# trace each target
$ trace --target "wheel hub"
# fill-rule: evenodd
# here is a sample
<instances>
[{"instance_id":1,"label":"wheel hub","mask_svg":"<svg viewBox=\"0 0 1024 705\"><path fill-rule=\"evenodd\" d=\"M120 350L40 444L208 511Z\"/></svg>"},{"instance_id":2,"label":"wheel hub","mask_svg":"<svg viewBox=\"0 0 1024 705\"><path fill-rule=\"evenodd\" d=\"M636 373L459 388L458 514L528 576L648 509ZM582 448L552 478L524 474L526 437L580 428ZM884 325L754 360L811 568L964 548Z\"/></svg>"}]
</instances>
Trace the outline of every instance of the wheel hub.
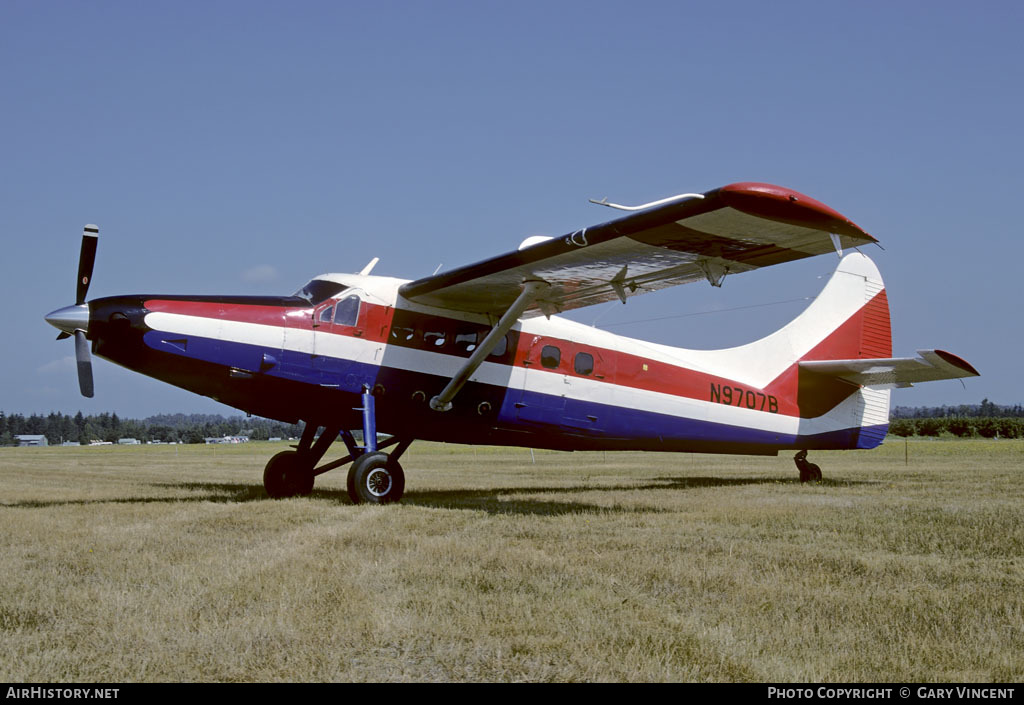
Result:
<instances>
[{"instance_id":1,"label":"wheel hub","mask_svg":"<svg viewBox=\"0 0 1024 705\"><path fill-rule=\"evenodd\" d=\"M390 474L384 468L376 468L366 477L366 485L369 492L378 497L386 495L390 490L392 486L392 479Z\"/></svg>"}]
</instances>

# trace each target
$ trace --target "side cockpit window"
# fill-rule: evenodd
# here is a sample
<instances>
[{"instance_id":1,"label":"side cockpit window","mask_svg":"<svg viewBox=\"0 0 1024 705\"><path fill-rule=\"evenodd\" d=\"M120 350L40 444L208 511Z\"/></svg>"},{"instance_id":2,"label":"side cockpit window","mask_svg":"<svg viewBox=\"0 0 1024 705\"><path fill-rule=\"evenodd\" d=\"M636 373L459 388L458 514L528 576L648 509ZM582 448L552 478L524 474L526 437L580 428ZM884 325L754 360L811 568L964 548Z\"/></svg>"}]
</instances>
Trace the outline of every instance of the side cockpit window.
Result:
<instances>
[{"instance_id":1,"label":"side cockpit window","mask_svg":"<svg viewBox=\"0 0 1024 705\"><path fill-rule=\"evenodd\" d=\"M355 326L357 323L359 314L360 300L358 296L350 295L338 303L335 310L334 323L338 325Z\"/></svg>"}]
</instances>

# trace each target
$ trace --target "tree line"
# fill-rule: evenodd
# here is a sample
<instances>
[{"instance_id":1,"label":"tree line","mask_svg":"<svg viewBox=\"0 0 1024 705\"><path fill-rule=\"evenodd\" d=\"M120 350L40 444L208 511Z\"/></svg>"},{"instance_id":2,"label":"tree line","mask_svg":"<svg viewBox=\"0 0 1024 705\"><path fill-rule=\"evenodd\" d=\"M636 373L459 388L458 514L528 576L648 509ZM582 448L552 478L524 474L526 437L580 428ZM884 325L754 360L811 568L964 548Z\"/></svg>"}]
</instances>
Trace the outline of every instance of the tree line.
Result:
<instances>
[{"instance_id":1,"label":"tree line","mask_svg":"<svg viewBox=\"0 0 1024 705\"><path fill-rule=\"evenodd\" d=\"M1024 418L968 417L926 417L924 418L897 418L891 419L888 431L890 435L902 437L917 436L934 437L947 434L963 438L977 437L986 438L1024 438Z\"/></svg>"},{"instance_id":2,"label":"tree line","mask_svg":"<svg viewBox=\"0 0 1024 705\"><path fill-rule=\"evenodd\" d=\"M246 436L253 440L264 440L274 437L288 438L301 436L303 425L289 424L262 418L237 416L232 417L204 414L170 414L151 416L144 419L122 419L115 413L104 413L86 416L79 412L73 416L55 412L45 415L33 414L29 416L0 412L0 446L16 445L15 435L44 435L50 445L58 445L64 442L77 442L86 445L94 441L115 442L122 438L134 438L144 442L156 441L168 443L203 443L207 437Z\"/></svg>"},{"instance_id":3,"label":"tree line","mask_svg":"<svg viewBox=\"0 0 1024 705\"><path fill-rule=\"evenodd\" d=\"M167 414L151 416L144 419L121 419L115 412L84 416L80 411L73 416L55 412L45 415L6 414L0 410L0 446L16 445L15 435L45 435L50 446L65 442L77 442L86 445L94 441L116 442L122 438L134 438L144 442L203 443L207 437L246 436L253 440L299 437L304 424L288 424L264 418L202 414ZM1024 405L997 405L984 398L980 404L931 407L895 407L891 413L889 433L896 436L937 436L947 433L958 437L1009 438L1024 438Z\"/></svg>"},{"instance_id":4,"label":"tree line","mask_svg":"<svg viewBox=\"0 0 1024 705\"><path fill-rule=\"evenodd\" d=\"M1012 406L994 404L986 398L980 404L931 407L908 407L898 406L894 408L891 414L891 419L957 418L1024 418L1024 406L1017 404Z\"/></svg>"},{"instance_id":5,"label":"tree line","mask_svg":"<svg viewBox=\"0 0 1024 705\"><path fill-rule=\"evenodd\" d=\"M889 434L901 437L917 436L932 437L948 434L958 437L1007 438L1024 438L1024 406L1019 404L1011 406L994 404L986 398L980 404L931 407L895 407L890 418Z\"/></svg>"}]
</instances>

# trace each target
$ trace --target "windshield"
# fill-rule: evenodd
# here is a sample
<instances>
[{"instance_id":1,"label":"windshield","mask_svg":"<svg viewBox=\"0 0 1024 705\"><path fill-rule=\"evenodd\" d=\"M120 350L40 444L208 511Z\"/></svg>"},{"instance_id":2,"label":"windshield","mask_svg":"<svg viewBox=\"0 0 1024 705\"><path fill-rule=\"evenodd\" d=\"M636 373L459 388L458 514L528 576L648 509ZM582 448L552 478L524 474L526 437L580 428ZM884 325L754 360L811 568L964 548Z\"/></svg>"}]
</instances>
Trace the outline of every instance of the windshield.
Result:
<instances>
[{"instance_id":1,"label":"windshield","mask_svg":"<svg viewBox=\"0 0 1024 705\"><path fill-rule=\"evenodd\" d=\"M300 297L315 305L332 297L347 288L345 285L325 280L313 279L293 295Z\"/></svg>"}]
</instances>

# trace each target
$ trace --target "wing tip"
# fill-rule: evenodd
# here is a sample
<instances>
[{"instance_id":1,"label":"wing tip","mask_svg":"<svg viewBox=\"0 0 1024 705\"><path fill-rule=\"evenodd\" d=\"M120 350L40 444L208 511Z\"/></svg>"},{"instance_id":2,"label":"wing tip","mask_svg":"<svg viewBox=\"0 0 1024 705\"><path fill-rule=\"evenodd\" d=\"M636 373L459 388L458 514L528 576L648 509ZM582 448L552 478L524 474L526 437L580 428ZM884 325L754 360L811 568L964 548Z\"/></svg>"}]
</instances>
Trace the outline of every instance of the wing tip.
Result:
<instances>
[{"instance_id":1,"label":"wing tip","mask_svg":"<svg viewBox=\"0 0 1024 705\"><path fill-rule=\"evenodd\" d=\"M933 352L944 361L949 364L968 373L969 376L980 376L980 374L972 365L962 358L946 351L940 350L934 350Z\"/></svg>"},{"instance_id":2,"label":"wing tip","mask_svg":"<svg viewBox=\"0 0 1024 705\"><path fill-rule=\"evenodd\" d=\"M876 243L876 239L836 210L812 198L794 190L772 184L757 182L738 182L721 187L716 190L725 204L738 210L769 219L805 226Z\"/></svg>"}]
</instances>

